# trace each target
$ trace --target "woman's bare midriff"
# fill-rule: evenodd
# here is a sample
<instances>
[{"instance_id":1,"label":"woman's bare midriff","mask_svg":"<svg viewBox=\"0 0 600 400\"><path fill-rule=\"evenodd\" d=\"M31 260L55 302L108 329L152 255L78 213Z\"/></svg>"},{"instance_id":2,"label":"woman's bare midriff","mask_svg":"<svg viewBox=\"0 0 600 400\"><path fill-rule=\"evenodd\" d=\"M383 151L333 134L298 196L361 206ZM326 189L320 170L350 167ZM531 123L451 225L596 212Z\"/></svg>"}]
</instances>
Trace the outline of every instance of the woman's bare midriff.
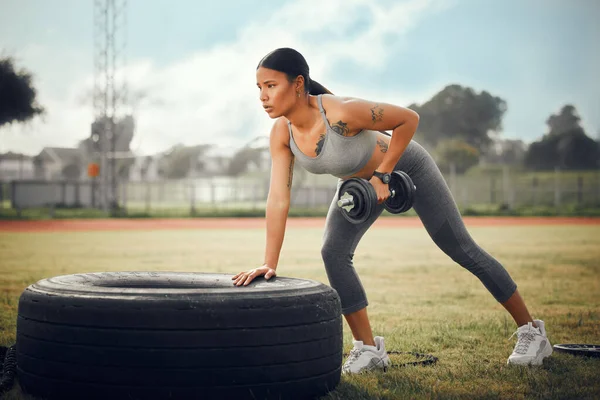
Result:
<instances>
[{"instance_id":1,"label":"woman's bare midriff","mask_svg":"<svg viewBox=\"0 0 600 400\"><path fill-rule=\"evenodd\" d=\"M376 145L370 158L366 165L358 172L350 176L341 178L344 180L355 177L366 179L370 179L372 177L373 173L382 162L385 155L380 146ZM377 141L384 141L389 147L390 137L380 132L376 132L377 136Z\"/></svg>"}]
</instances>

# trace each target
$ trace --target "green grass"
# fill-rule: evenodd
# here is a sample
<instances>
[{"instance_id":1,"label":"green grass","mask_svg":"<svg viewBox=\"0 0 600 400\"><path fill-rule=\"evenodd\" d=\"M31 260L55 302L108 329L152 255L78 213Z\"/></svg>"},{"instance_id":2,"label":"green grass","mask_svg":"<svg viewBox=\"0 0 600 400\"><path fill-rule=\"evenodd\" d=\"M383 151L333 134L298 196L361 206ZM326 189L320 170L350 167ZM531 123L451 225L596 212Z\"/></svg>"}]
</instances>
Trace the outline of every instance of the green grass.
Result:
<instances>
[{"instance_id":1,"label":"green grass","mask_svg":"<svg viewBox=\"0 0 600 400\"><path fill-rule=\"evenodd\" d=\"M377 228L376 224L359 243L354 260L370 301L368 310L374 333L385 337L388 350L427 352L440 358L436 366L408 367L358 376L343 376L340 386L323 399L458 399L467 398L490 399L590 399L600 397L600 361L556 353L540 367L506 366L506 360L513 347L515 338L508 340L516 328L510 317L474 276L454 263L437 248L422 228ZM264 229L212 230L49 233L0 233L0 345L15 343L18 297L25 287L43 278L64 274L99 271L160 270L234 273L257 266L263 257ZM503 264L515 280L533 316L545 320L552 343L600 343L600 226L519 226L515 227L474 227L469 230L479 244ZM288 229L278 270L280 276L307 278L328 283L320 257L321 229ZM344 321L344 351L349 351L351 344L350 330ZM32 399L21 394L17 384L5 399Z\"/></svg>"}]
</instances>

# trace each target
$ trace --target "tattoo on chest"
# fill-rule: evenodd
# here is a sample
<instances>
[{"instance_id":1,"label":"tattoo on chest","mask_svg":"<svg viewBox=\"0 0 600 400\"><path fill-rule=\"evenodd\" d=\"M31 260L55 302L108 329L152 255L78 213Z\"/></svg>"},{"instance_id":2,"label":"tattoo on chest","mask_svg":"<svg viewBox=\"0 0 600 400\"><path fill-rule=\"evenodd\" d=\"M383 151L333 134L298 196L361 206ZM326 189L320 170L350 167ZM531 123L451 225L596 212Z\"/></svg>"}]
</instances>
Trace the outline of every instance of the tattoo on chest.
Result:
<instances>
[{"instance_id":1,"label":"tattoo on chest","mask_svg":"<svg viewBox=\"0 0 600 400\"><path fill-rule=\"evenodd\" d=\"M380 150L382 153L386 153L388 149L388 144L382 139L377 139L377 145L379 146Z\"/></svg>"},{"instance_id":2,"label":"tattoo on chest","mask_svg":"<svg viewBox=\"0 0 600 400\"><path fill-rule=\"evenodd\" d=\"M369 109L371 110L373 124L374 124L379 121L382 121L383 117L383 109L378 105L380 104L376 103L373 108Z\"/></svg>"},{"instance_id":3,"label":"tattoo on chest","mask_svg":"<svg viewBox=\"0 0 600 400\"><path fill-rule=\"evenodd\" d=\"M317 143L315 151L316 155L318 155L321 153L322 149L325 139L325 134L321 134Z\"/></svg>"},{"instance_id":4,"label":"tattoo on chest","mask_svg":"<svg viewBox=\"0 0 600 400\"><path fill-rule=\"evenodd\" d=\"M331 126L332 130L338 134L344 136L348 136L349 132L349 130L347 126L347 123L345 123L340 120L332 125Z\"/></svg>"}]
</instances>

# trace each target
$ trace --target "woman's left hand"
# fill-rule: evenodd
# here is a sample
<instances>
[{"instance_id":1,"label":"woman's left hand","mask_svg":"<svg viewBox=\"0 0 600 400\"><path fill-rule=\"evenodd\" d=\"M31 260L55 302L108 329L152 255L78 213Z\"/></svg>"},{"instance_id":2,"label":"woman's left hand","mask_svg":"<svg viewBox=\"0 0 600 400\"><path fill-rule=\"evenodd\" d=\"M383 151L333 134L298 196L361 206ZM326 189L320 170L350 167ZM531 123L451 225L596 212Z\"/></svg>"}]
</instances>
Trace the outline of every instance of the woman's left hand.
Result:
<instances>
[{"instance_id":1,"label":"woman's left hand","mask_svg":"<svg viewBox=\"0 0 600 400\"><path fill-rule=\"evenodd\" d=\"M382 204L390 195L390 191L389 186L388 184L384 184L378 177L374 176L369 180L369 181L374 188L377 194L377 200L378 204Z\"/></svg>"}]
</instances>

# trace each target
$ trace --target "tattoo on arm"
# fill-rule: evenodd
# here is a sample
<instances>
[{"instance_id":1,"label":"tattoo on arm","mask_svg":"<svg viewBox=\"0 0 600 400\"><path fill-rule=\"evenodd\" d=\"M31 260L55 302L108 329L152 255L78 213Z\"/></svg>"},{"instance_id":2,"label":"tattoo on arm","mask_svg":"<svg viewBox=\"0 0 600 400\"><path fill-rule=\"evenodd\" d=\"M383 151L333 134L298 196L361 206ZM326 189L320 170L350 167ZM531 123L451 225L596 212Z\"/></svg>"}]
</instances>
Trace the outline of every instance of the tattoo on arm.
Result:
<instances>
[{"instance_id":1,"label":"tattoo on arm","mask_svg":"<svg viewBox=\"0 0 600 400\"><path fill-rule=\"evenodd\" d=\"M322 149L325 139L325 134L321 134L317 143L315 151L316 155L318 155L321 153Z\"/></svg>"},{"instance_id":2,"label":"tattoo on arm","mask_svg":"<svg viewBox=\"0 0 600 400\"><path fill-rule=\"evenodd\" d=\"M386 153L388 149L388 144L382 139L377 139L377 143L380 148L380 149L382 153Z\"/></svg>"},{"instance_id":3,"label":"tattoo on arm","mask_svg":"<svg viewBox=\"0 0 600 400\"><path fill-rule=\"evenodd\" d=\"M371 110L371 117L374 125L377 121L382 121L383 117L383 110L379 105L377 102L370 110Z\"/></svg>"},{"instance_id":4,"label":"tattoo on arm","mask_svg":"<svg viewBox=\"0 0 600 400\"><path fill-rule=\"evenodd\" d=\"M344 136L348 136L349 132L349 130L347 126L347 124L340 120L331 126L332 130L340 135Z\"/></svg>"},{"instance_id":5,"label":"tattoo on arm","mask_svg":"<svg viewBox=\"0 0 600 400\"><path fill-rule=\"evenodd\" d=\"M288 181L287 185L288 189L291 189L292 183L293 173L295 158L292 158L290 162L290 163L288 171Z\"/></svg>"}]
</instances>

